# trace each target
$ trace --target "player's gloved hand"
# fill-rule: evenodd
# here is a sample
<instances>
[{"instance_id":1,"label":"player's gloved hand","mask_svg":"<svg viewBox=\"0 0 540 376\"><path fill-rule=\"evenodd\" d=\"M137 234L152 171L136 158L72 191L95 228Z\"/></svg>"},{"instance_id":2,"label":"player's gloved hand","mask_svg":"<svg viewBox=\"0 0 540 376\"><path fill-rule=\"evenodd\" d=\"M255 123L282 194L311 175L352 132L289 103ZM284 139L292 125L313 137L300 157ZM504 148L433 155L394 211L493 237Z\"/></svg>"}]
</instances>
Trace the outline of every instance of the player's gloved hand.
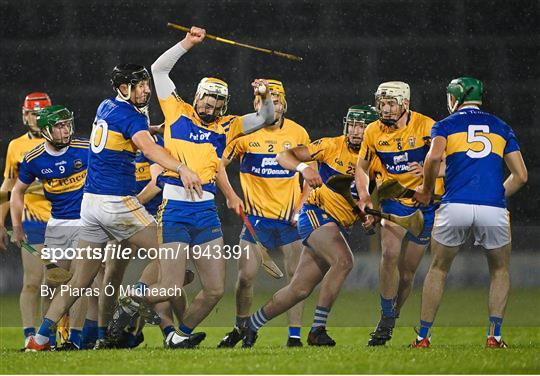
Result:
<instances>
[{"instance_id":1,"label":"player's gloved hand","mask_svg":"<svg viewBox=\"0 0 540 376\"><path fill-rule=\"evenodd\" d=\"M416 176L423 176L423 166L421 165L417 162L410 162L409 164L408 162L409 172L415 175Z\"/></svg>"},{"instance_id":2,"label":"player's gloved hand","mask_svg":"<svg viewBox=\"0 0 540 376\"><path fill-rule=\"evenodd\" d=\"M243 201L238 197L239 196L235 194L233 195L232 195L226 199L227 207L232 210L233 210L239 217L243 211L244 213L244 206Z\"/></svg>"},{"instance_id":3,"label":"player's gloved hand","mask_svg":"<svg viewBox=\"0 0 540 376\"><path fill-rule=\"evenodd\" d=\"M197 195L202 199L203 194L201 181L197 173L196 173L190 169L185 165L181 165L178 170L183 186L187 193L190 200L195 201Z\"/></svg>"},{"instance_id":4,"label":"player's gloved hand","mask_svg":"<svg viewBox=\"0 0 540 376\"><path fill-rule=\"evenodd\" d=\"M26 240L26 236L22 227L23 226L14 226L11 238L11 242L18 246L20 248L22 247L22 243Z\"/></svg>"},{"instance_id":5,"label":"player's gloved hand","mask_svg":"<svg viewBox=\"0 0 540 376\"><path fill-rule=\"evenodd\" d=\"M304 179L308 184L311 188L316 188L322 186L323 182L321 177L318 171L317 171L310 166L309 166L305 168L304 168L301 173L302 173Z\"/></svg>"},{"instance_id":6,"label":"player's gloved hand","mask_svg":"<svg viewBox=\"0 0 540 376\"><path fill-rule=\"evenodd\" d=\"M269 93L269 88L268 90L269 85L267 80L263 79L255 79L251 84L253 88L254 92L254 96L260 95L259 96L263 99L265 99ZM263 86L264 86L264 89L258 89ZM263 90L265 91L260 91Z\"/></svg>"},{"instance_id":7,"label":"player's gloved hand","mask_svg":"<svg viewBox=\"0 0 540 376\"><path fill-rule=\"evenodd\" d=\"M206 31L205 29L194 26L192 26L190 30L186 35L183 41L182 40L182 45L183 47L188 49L202 42L204 39L206 35Z\"/></svg>"},{"instance_id":8,"label":"player's gloved hand","mask_svg":"<svg viewBox=\"0 0 540 376\"><path fill-rule=\"evenodd\" d=\"M431 192L425 192L422 185L420 185L420 186L416 188L416 192L413 197L413 201L423 206L426 206L430 203L432 196Z\"/></svg>"},{"instance_id":9,"label":"player's gloved hand","mask_svg":"<svg viewBox=\"0 0 540 376\"><path fill-rule=\"evenodd\" d=\"M0 250L7 250L7 247L9 243L9 236L5 227L4 226L0 226Z\"/></svg>"},{"instance_id":10,"label":"player's gloved hand","mask_svg":"<svg viewBox=\"0 0 540 376\"><path fill-rule=\"evenodd\" d=\"M359 196L359 200L357 201L357 205L360 210L360 218L362 222L362 225L366 231L371 230L374 226L376 222L374 216L365 213L365 208L369 208L373 209L373 206L370 194L364 194Z\"/></svg>"}]
</instances>

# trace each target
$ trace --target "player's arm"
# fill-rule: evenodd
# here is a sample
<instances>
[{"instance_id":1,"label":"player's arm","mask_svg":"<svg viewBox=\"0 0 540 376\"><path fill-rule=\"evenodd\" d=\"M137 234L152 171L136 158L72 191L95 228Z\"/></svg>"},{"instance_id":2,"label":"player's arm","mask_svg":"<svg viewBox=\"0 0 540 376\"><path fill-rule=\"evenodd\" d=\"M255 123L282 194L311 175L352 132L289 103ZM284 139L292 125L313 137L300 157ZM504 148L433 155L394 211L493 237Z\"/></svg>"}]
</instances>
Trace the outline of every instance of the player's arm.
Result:
<instances>
[{"instance_id":1,"label":"player's arm","mask_svg":"<svg viewBox=\"0 0 540 376\"><path fill-rule=\"evenodd\" d=\"M132 136L132 141L137 147L147 158L160 165L166 169L171 171L175 171L179 175L184 187L193 201L195 198L195 194L202 198L202 186L201 181L198 175L184 164L178 161L168 154L166 150L155 142L149 132L150 131L139 131Z\"/></svg>"},{"instance_id":2,"label":"player's arm","mask_svg":"<svg viewBox=\"0 0 540 376\"><path fill-rule=\"evenodd\" d=\"M0 188L0 244L0 250L7 250L7 246L9 242L9 237L6 230L5 225L5 219L9 210L10 203L9 202L10 197L12 188L15 183L16 179L9 178L5 178Z\"/></svg>"},{"instance_id":3,"label":"player's arm","mask_svg":"<svg viewBox=\"0 0 540 376\"><path fill-rule=\"evenodd\" d=\"M295 170L301 173L305 181L310 187L314 188L319 187L323 184L322 179L318 171L306 163L304 163L314 160L307 146L302 145L294 148L285 150L279 153L276 157L277 162L284 168L288 170Z\"/></svg>"},{"instance_id":4,"label":"player's arm","mask_svg":"<svg viewBox=\"0 0 540 376\"><path fill-rule=\"evenodd\" d=\"M157 95L159 99L165 99L171 95L175 90L175 86L169 75L170 72L179 59L194 46L200 43L204 40L206 34L206 30L196 27L192 27L190 31L186 35L183 40L172 47L165 52L152 64L151 68Z\"/></svg>"},{"instance_id":5,"label":"player's arm","mask_svg":"<svg viewBox=\"0 0 540 376\"><path fill-rule=\"evenodd\" d=\"M29 184L24 183L18 178L11 192L10 206L11 214L11 219L13 227L13 233L11 239L11 241L21 248L21 244L25 239L25 235L22 226L22 219L24 207L24 194Z\"/></svg>"},{"instance_id":6,"label":"player's arm","mask_svg":"<svg viewBox=\"0 0 540 376\"><path fill-rule=\"evenodd\" d=\"M297 203L296 203L293 217L292 224L292 225L296 227L299 216L299 213L302 207L307 200L311 191L311 188L305 179L302 188L301 195Z\"/></svg>"},{"instance_id":7,"label":"player's arm","mask_svg":"<svg viewBox=\"0 0 540 376\"><path fill-rule=\"evenodd\" d=\"M164 171L163 167L156 163L150 165L150 169L151 179L143 189L136 196L139 202L144 205L151 200L158 194L162 191L157 185L157 177Z\"/></svg>"},{"instance_id":8,"label":"player's arm","mask_svg":"<svg viewBox=\"0 0 540 376\"><path fill-rule=\"evenodd\" d=\"M244 205L240 197L236 193L231 185L227 175L226 166L231 162L225 158L220 164L216 179L217 186L224 195L226 199L227 205L228 208L234 211L237 215L241 215L244 210Z\"/></svg>"},{"instance_id":9,"label":"player's arm","mask_svg":"<svg viewBox=\"0 0 540 376\"><path fill-rule=\"evenodd\" d=\"M505 180L504 184L505 192L505 197L507 198L511 196L517 192L523 185L525 185L528 179L528 172L523 159L521 152L519 151L514 151L504 155L504 160L511 173L509 177Z\"/></svg>"},{"instance_id":10,"label":"player's arm","mask_svg":"<svg viewBox=\"0 0 540 376\"><path fill-rule=\"evenodd\" d=\"M268 81L261 79L257 79L252 82L252 86L254 91L254 95L259 95L261 98L261 104L257 112L247 114L242 116L242 134L248 134L254 132L266 126L273 124L275 120L274 117L274 104L268 89L262 94L259 91L259 86L263 85L268 88Z\"/></svg>"},{"instance_id":11,"label":"player's arm","mask_svg":"<svg viewBox=\"0 0 540 376\"><path fill-rule=\"evenodd\" d=\"M430 201L435 188L436 178L438 177L441 163L443 159L447 143L447 139L441 136L437 136L432 139L431 147L426 156L424 164L424 176L422 186L417 191L414 196L414 199L422 205L428 205Z\"/></svg>"},{"instance_id":12,"label":"player's arm","mask_svg":"<svg viewBox=\"0 0 540 376\"><path fill-rule=\"evenodd\" d=\"M6 196L6 200L2 200L0 203L0 227L4 228L5 224L5 219L9 211L10 206L8 197L12 194L9 192L11 192L17 180L16 178L11 178L7 177L9 178L5 178L0 188L0 192Z\"/></svg>"}]
</instances>

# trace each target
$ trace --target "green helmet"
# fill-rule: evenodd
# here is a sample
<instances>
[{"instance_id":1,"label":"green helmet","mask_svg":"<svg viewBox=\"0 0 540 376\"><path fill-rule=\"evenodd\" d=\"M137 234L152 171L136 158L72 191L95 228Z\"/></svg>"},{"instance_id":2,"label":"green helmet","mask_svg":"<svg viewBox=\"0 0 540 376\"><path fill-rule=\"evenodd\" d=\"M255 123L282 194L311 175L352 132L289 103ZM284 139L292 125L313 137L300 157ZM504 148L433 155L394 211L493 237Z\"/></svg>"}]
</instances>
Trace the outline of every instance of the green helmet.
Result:
<instances>
[{"instance_id":1,"label":"green helmet","mask_svg":"<svg viewBox=\"0 0 540 376\"><path fill-rule=\"evenodd\" d=\"M466 102L468 103L482 105L483 86L482 82L476 78L468 77L459 77L451 81L447 87L447 95L448 109L451 114L455 112L457 108ZM451 103L451 96L455 97L456 101L453 106Z\"/></svg>"},{"instance_id":2,"label":"green helmet","mask_svg":"<svg viewBox=\"0 0 540 376\"><path fill-rule=\"evenodd\" d=\"M72 136L74 132L73 128L74 122L73 113L63 105L53 105L40 110L37 114L37 125L45 139L59 149L69 145ZM69 134L67 141L62 139L58 140L53 137L53 127L60 123L67 123Z\"/></svg>"},{"instance_id":3,"label":"green helmet","mask_svg":"<svg viewBox=\"0 0 540 376\"><path fill-rule=\"evenodd\" d=\"M375 107L367 105L354 105L349 108L347 114L343 119L343 134L347 136L348 134L348 124L356 125L356 123L360 123L365 127L369 124L379 119L379 115ZM359 149L360 145L353 144L348 140L347 140L349 147L355 150Z\"/></svg>"}]
</instances>

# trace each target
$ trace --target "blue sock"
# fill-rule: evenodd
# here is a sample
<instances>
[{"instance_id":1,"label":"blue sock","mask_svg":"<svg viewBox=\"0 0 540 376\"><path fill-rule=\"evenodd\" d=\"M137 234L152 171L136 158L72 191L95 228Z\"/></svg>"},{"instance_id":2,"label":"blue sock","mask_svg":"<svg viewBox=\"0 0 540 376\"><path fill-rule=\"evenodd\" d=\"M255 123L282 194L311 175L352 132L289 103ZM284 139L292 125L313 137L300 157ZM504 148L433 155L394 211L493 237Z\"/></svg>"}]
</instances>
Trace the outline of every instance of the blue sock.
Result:
<instances>
[{"instance_id":1,"label":"blue sock","mask_svg":"<svg viewBox=\"0 0 540 376\"><path fill-rule=\"evenodd\" d=\"M33 327L25 327L23 330L25 338L36 334L35 328Z\"/></svg>"},{"instance_id":2,"label":"blue sock","mask_svg":"<svg viewBox=\"0 0 540 376\"><path fill-rule=\"evenodd\" d=\"M314 319L311 330L309 331L311 332L315 331L318 327L326 327L326 325L330 309L329 308L320 306L316 306L315 312Z\"/></svg>"},{"instance_id":3,"label":"blue sock","mask_svg":"<svg viewBox=\"0 0 540 376\"><path fill-rule=\"evenodd\" d=\"M54 328L55 324L52 320L45 318L44 318L42 323L37 333L45 337L50 337L51 333L51 328Z\"/></svg>"},{"instance_id":4,"label":"blue sock","mask_svg":"<svg viewBox=\"0 0 540 376\"><path fill-rule=\"evenodd\" d=\"M98 339L102 340L105 339L107 330L107 327L98 327Z\"/></svg>"},{"instance_id":5,"label":"blue sock","mask_svg":"<svg viewBox=\"0 0 540 376\"><path fill-rule=\"evenodd\" d=\"M488 336L492 336L499 337L501 336L501 328L502 326L503 318L493 316L489 316L489 323Z\"/></svg>"},{"instance_id":6,"label":"blue sock","mask_svg":"<svg viewBox=\"0 0 540 376\"><path fill-rule=\"evenodd\" d=\"M289 337L292 338L301 338L301 327L291 326L289 326Z\"/></svg>"},{"instance_id":7,"label":"blue sock","mask_svg":"<svg viewBox=\"0 0 540 376\"><path fill-rule=\"evenodd\" d=\"M55 330L51 330L51 332L49 336L49 343L51 347L56 347L56 332Z\"/></svg>"},{"instance_id":8,"label":"blue sock","mask_svg":"<svg viewBox=\"0 0 540 376\"><path fill-rule=\"evenodd\" d=\"M70 333L69 336L68 341L74 344L80 349L82 348L82 331L77 329L70 329Z\"/></svg>"},{"instance_id":9,"label":"blue sock","mask_svg":"<svg viewBox=\"0 0 540 376\"><path fill-rule=\"evenodd\" d=\"M263 326L270 320L266 315L264 311L263 307L256 312L252 315L250 317L248 325L251 330L256 331L257 331Z\"/></svg>"},{"instance_id":10,"label":"blue sock","mask_svg":"<svg viewBox=\"0 0 540 376\"><path fill-rule=\"evenodd\" d=\"M172 325L168 325L170 326L165 327L162 331L165 338L170 334L170 333L175 331L175 327Z\"/></svg>"},{"instance_id":11,"label":"blue sock","mask_svg":"<svg viewBox=\"0 0 540 376\"><path fill-rule=\"evenodd\" d=\"M97 321L86 319L85 321L82 329L81 342L82 343L84 348L88 346L92 346L93 348L93 345L96 341L98 337L98 329L97 325L98 325Z\"/></svg>"},{"instance_id":12,"label":"blue sock","mask_svg":"<svg viewBox=\"0 0 540 376\"><path fill-rule=\"evenodd\" d=\"M190 328L186 326L182 323L179 326L179 330L184 334L187 336L190 336L193 331L193 328Z\"/></svg>"},{"instance_id":13,"label":"blue sock","mask_svg":"<svg viewBox=\"0 0 540 376\"><path fill-rule=\"evenodd\" d=\"M418 335L419 337L423 338L427 338L429 333L429 331L433 323L434 322L429 322L421 320L420 321L420 329Z\"/></svg>"},{"instance_id":14,"label":"blue sock","mask_svg":"<svg viewBox=\"0 0 540 376\"><path fill-rule=\"evenodd\" d=\"M383 314L383 316L391 318L395 317L395 306L396 298L387 299L380 295L380 303Z\"/></svg>"}]
</instances>

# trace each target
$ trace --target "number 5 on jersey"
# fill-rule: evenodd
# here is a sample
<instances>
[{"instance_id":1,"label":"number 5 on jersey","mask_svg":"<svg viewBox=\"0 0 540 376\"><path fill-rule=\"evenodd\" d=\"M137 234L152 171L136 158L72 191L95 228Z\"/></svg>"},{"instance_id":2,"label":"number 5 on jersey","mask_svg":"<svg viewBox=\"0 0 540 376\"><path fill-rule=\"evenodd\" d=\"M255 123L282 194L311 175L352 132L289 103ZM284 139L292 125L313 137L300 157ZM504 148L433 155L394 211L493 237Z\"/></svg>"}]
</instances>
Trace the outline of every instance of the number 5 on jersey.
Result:
<instances>
[{"instance_id":1,"label":"number 5 on jersey","mask_svg":"<svg viewBox=\"0 0 540 376\"><path fill-rule=\"evenodd\" d=\"M490 140L485 136L478 133L490 134L489 125L469 125L468 130L467 138L467 142L470 144L477 142L483 143L483 149L479 151L475 151L470 148L466 153L468 157L477 159L486 157L491 153L492 149L492 145Z\"/></svg>"}]
</instances>

